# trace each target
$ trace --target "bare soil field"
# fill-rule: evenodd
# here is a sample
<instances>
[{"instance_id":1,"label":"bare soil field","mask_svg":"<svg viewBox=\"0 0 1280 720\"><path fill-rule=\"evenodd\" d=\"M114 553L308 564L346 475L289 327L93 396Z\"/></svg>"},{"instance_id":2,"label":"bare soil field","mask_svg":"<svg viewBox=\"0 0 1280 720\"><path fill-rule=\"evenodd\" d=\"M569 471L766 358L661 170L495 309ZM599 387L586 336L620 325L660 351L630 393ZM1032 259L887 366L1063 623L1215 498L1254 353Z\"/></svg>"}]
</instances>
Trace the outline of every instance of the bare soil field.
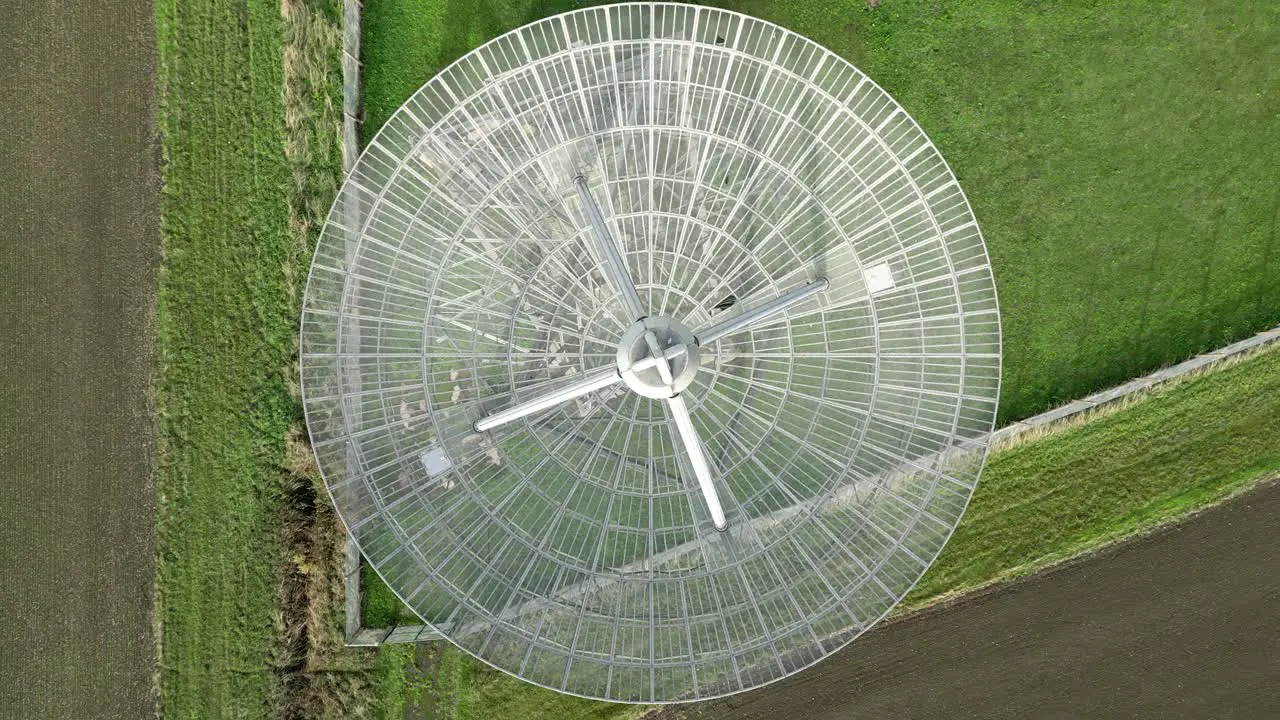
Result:
<instances>
[{"instance_id":1,"label":"bare soil field","mask_svg":"<svg viewBox=\"0 0 1280 720\"><path fill-rule=\"evenodd\" d=\"M0 718L151 717L154 713L155 646L152 631L154 568L154 422L151 399L158 230L159 149L155 132L154 23L151 2L65 2L37 0L6 11L0 57L3 97L0 121L0 411L0 547L5 565L0 588Z\"/></svg>"},{"instance_id":2,"label":"bare soil field","mask_svg":"<svg viewBox=\"0 0 1280 720\"><path fill-rule=\"evenodd\" d=\"M767 688L700 705L668 708L647 717L656 720L733 718L739 720L791 717L813 720L867 718L1243 718L1280 717L1280 567L1280 550L1274 541L1280 510L1280 482L1272 481L1188 520L1026 579L882 625L816 667Z\"/></svg>"}]
</instances>

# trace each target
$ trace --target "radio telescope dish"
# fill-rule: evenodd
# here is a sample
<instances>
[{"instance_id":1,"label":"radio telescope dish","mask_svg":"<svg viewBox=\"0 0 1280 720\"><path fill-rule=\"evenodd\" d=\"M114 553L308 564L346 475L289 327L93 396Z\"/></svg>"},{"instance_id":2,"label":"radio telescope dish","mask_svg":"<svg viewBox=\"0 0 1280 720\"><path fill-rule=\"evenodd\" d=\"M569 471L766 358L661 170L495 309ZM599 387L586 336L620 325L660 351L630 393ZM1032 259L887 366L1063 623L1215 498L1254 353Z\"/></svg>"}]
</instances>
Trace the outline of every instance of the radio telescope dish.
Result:
<instances>
[{"instance_id":1,"label":"radio telescope dish","mask_svg":"<svg viewBox=\"0 0 1280 720\"><path fill-rule=\"evenodd\" d=\"M559 691L614 701L651 703L709 698L760 686L813 664L873 625L912 587L948 540L978 480L996 411L1000 370L999 314L988 256L970 207L940 154L901 107L863 73L813 42L769 23L724 10L648 2L575 11L524 26L475 50L430 80L388 121L347 178L322 233L306 291L301 354L305 406L313 444L332 500L369 562L409 607L465 651L515 676Z\"/></svg>"}]
</instances>

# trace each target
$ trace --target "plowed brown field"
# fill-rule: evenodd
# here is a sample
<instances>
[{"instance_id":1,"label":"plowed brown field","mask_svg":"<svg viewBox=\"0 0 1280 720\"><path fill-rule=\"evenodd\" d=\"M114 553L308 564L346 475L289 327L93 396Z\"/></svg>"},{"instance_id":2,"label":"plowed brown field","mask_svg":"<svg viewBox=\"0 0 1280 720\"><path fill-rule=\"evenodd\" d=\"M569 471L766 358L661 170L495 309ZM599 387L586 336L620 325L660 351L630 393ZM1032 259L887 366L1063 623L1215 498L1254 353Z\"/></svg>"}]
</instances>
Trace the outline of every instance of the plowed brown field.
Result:
<instances>
[{"instance_id":1,"label":"plowed brown field","mask_svg":"<svg viewBox=\"0 0 1280 720\"><path fill-rule=\"evenodd\" d=\"M0 586L0 718L142 718L154 715L155 648L151 629L154 575L154 422L149 399L152 377L158 226L158 145L155 133L154 24L151 2L64 2L38 0L4 8L0 49L0 291L0 548L4 563Z\"/></svg>"},{"instance_id":2,"label":"plowed brown field","mask_svg":"<svg viewBox=\"0 0 1280 720\"><path fill-rule=\"evenodd\" d=\"M1280 510L1280 482L1273 481L1179 524L1005 586L882 625L817 666L767 688L704 704L667 708L648 719L833 720L909 718L1280 718L1280 546L1276 542Z\"/></svg>"}]
</instances>

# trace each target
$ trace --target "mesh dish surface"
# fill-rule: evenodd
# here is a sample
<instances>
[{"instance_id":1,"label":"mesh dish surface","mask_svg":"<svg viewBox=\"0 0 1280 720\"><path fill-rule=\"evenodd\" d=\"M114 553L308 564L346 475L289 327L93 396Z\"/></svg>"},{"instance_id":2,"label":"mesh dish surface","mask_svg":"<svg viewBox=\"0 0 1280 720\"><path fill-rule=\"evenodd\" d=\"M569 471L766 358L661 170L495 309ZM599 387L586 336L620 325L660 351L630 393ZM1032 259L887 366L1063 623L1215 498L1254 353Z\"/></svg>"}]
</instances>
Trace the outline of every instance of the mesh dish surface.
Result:
<instances>
[{"instance_id":1,"label":"mesh dish surface","mask_svg":"<svg viewBox=\"0 0 1280 720\"><path fill-rule=\"evenodd\" d=\"M484 45L431 79L386 123L345 182L321 236L305 295L301 356L304 398L311 439L333 502L369 562L408 606L460 647L504 671L556 690L599 699L647 703L703 699L753 688L796 672L841 648L888 612L925 572L956 526L979 478L996 413L1001 355L999 312L989 260L972 211L941 155L902 108L862 72L811 41L767 22L723 10L657 3L583 9L530 24ZM617 385L487 432L473 431L476 419L610 363L630 322L591 248L591 229L573 179L586 177L648 309L696 329L818 276L829 279L829 291L701 349L699 374L684 395L716 474L730 529L715 530L661 404Z\"/></svg>"}]
</instances>

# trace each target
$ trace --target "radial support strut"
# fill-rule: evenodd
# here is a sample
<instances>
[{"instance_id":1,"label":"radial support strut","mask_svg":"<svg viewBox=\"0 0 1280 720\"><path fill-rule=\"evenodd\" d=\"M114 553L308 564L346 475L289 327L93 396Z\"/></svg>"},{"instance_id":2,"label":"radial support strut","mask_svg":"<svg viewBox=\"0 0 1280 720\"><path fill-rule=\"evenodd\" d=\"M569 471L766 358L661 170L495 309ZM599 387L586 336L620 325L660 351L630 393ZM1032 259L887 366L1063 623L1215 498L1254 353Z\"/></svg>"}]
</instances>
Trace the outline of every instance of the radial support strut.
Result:
<instances>
[{"instance_id":1,"label":"radial support strut","mask_svg":"<svg viewBox=\"0 0 1280 720\"><path fill-rule=\"evenodd\" d=\"M727 521L714 484L714 476L704 453L702 444L693 422L687 405L681 396L677 395L667 400L669 410L706 503L715 528L722 531L727 528Z\"/></svg>"},{"instance_id":2,"label":"radial support strut","mask_svg":"<svg viewBox=\"0 0 1280 720\"><path fill-rule=\"evenodd\" d=\"M829 288L829 281L824 278L819 278L784 293L773 299L750 308L719 323L695 332L699 345L705 346L724 336L743 330L770 316L783 311Z\"/></svg>"},{"instance_id":3,"label":"radial support strut","mask_svg":"<svg viewBox=\"0 0 1280 720\"><path fill-rule=\"evenodd\" d=\"M585 177L579 175L574 178L580 199L585 209L592 228L597 251L604 263L605 272L609 281L620 296L631 321L639 320L647 315L618 245L613 238L599 209L588 189Z\"/></svg>"},{"instance_id":4,"label":"radial support strut","mask_svg":"<svg viewBox=\"0 0 1280 720\"><path fill-rule=\"evenodd\" d=\"M610 386L622 381L616 366L607 366L585 373L580 379L539 396L482 418L474 423L474 429L478 432L483 432L524 417L569 401L573 399Z\"/></svg>"}]
</instances>

